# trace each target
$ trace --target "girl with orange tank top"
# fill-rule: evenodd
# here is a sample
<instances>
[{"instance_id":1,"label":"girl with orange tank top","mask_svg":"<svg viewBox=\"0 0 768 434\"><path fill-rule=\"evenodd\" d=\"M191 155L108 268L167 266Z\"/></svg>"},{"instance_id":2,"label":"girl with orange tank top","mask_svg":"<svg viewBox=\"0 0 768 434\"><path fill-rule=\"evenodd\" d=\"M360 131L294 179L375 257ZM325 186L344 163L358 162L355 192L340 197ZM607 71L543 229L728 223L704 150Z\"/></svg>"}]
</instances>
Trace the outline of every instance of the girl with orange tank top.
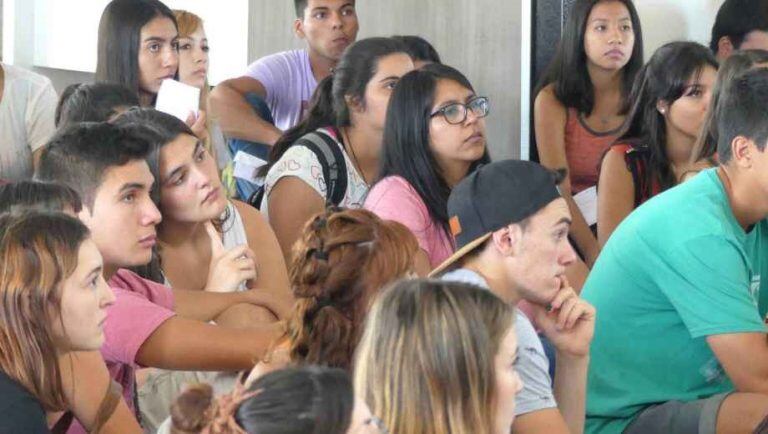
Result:
<instances>
[{"instance_id":1,"label":"girl with orange tank top","mask_svg":"<svg viewBox=\"0 0 768 434\"><path fill-rule=\"evenodd\" d=\"M596 195L585 191L597 185L600 158L615 140L624 121L626 112L624 107L636 74L643 64L642 36L639 18L632 0L576 0L567 18L558 49L541 82L534 104L534 125L536 142L541 164L553 169L567 169L568 175L559 187L568 204L573 219L569 236L589 267L596 261L600 249L593 231L573 198L578 193Z\"/></svg>"}]
</instances>

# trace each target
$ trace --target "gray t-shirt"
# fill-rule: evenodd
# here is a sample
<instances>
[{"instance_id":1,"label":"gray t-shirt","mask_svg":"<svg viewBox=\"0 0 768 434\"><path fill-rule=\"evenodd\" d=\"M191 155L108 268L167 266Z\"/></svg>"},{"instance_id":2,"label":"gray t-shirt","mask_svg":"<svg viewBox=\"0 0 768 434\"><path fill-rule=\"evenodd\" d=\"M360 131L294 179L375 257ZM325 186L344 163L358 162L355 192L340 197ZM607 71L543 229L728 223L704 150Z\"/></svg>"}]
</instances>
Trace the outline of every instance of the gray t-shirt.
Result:
<instances>
[{"instance_id":1,"label":"gray t-shirt","mask_svg":"<svg viewBox=\"0 0 768 434\"><path fill-rule=\"evenodd\" d=\"M516 407L515 411L517 416L540 410L557 407L552 388L552 383L549 374L549 362L537 333L531 322L521 310L516 308L516 318L515 329L518 340L518 362L516 369L523 383L523 389L516 395ZM490 289L484 278L473 271L465 269L457 269L441 276L442 280L459 282L472 284L483 288Z\"/></svg>"}]
</instances>

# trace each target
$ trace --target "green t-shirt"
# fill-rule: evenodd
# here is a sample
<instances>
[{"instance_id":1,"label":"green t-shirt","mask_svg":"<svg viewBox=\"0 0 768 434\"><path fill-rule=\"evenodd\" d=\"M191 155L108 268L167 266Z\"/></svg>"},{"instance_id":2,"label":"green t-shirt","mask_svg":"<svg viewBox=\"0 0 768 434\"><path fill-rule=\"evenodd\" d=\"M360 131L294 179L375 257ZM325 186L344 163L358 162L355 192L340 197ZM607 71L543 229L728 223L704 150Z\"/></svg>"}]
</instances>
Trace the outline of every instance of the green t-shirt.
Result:
<instances>
[{"instance_id":1,"label":"green t-shirt","mask_svg":"<svg viewBox=\"0 0 768 434\"><path fill-rule=\"evenodd\" d=\"M673 400L690 401L732 390L733 385L704 338L709 335L750 332L767 332L763 320L768 302L768 289L759 277L768 266L763 252L768 248L768 222L762 220L747 234L736 221L716 171L712 168L681 185L656 196L627 217L611 236L589 276L582 294L597 310L596 329L591 351L587 397L586 433L621 433L640 411L650 405Z\"/></svg>"}]
</instances>

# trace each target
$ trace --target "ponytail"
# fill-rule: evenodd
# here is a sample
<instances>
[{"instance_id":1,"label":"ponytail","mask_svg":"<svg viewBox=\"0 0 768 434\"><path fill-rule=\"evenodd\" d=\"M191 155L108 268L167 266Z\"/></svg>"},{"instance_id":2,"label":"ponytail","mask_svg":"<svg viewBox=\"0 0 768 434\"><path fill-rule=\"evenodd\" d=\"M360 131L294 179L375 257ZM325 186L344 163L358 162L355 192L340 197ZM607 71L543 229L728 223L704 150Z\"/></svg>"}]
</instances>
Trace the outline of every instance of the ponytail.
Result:
<instances>
[{"instance_id":1,"label":"ponytail","mask_svg":"<svg viewBox=\"0 0 768 434\"><path fill-rule=\"evenodd\" d=\"M347 97L365 104L365 89L377 70L379 60L383 57L397 53L407 54L407 49L402 43L391 38L375 37L358 41L348 47L339 61L333 73L320 82L312 97L308 114L306 119L284 133L270 151L269 163L261 168L259 175L265 177L269 170L299 138L322 127L345 127L351 124Z\"/></svg>"},{"instance_id":2,"label":"ponytail","mask_svg":"<svg viewBox=\"0 0 768 434\"><path fill-rule=\"evenodd\" d=\"M338 124L334 108L332 91L333 87L333 75L330 75L321 81L312 96L307 117L299 123L285 132L272 147L269 154L268 164L262 167L259 172L259 176L266 176L269 170L297 140L305 135L323 127L334 126L343 126Z\"/></svg>"},{"instance_id":3,"label":"ponytail","mask_svg":"<svg viewBox=\"0 0 768 434\"><path fill-rule=\"evenodd\" d=\"M237 410L242 402L256 395L256 392L247 392L242 384L237 384L232 392L214 399L212 386L205 383L198 383L190 386L174 401L171 407L171 434L248 434L240 425L236 419Z\"/></svg>"},{"instance_id":4,"label":"ponytail","mask_svg":"<svg viewBox=\"0 0 768 434\"><path fill-rule=\"evenodd\" d=\"M213 398L213 388L207 384L195 384L188 387L174 402L171 407L172 434L304 434L309 433L342 434L347 431L351 423L354 401L352 384L347 373L343 370L311 366L288 368L271 372L260 377L246 389L243 385L237 384L233 392L217 398Z\"/></svg>"}]
</instances>

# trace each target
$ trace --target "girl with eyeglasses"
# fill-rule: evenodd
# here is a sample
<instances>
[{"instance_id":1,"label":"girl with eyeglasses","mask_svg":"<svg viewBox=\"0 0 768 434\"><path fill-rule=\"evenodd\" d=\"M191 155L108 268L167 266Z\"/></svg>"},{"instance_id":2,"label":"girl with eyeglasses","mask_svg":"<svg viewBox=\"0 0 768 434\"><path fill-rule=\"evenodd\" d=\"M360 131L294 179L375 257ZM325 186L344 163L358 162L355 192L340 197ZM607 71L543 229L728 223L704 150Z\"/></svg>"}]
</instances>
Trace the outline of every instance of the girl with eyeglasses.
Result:
<instances>
[{"instance_id":1,"label":"girl with eyeglasses","mask_svg":"<svg viewBox=\"0 0 768 434\"><path fill-rule=\"evenodd\" d=\"M157 434L180 434L203 433L234 434L388 434L381 420L373 416L367 405L361 400L355 398L348 373L340 369L310 366L273 371L261 377L246 389L240 387L230 394L214 399L212 388L205 384L193 385L176 400L171 409L171 423L166 423Z\"/></svg>"},{"instance_id":2,"label":"girl with eyeglasses","mask_svg":"<svg viewBox=\"0 0 768 434\"><path fill-rule=\"evenodd\" d=\"M425 275L452 254L454 248L448 223L447 202L452 188L479 165L490 161L486 145L485 118L489 112L488 98L477 95L466 77L455 69L445 65L433 64L405 75L396 88L389 103L384 131L379 179L368 194L364 206L384 219L397 221L409 228L419 241L420 250L416 259L416 270L419 275Z\"/></svg>"}]
</instances>

